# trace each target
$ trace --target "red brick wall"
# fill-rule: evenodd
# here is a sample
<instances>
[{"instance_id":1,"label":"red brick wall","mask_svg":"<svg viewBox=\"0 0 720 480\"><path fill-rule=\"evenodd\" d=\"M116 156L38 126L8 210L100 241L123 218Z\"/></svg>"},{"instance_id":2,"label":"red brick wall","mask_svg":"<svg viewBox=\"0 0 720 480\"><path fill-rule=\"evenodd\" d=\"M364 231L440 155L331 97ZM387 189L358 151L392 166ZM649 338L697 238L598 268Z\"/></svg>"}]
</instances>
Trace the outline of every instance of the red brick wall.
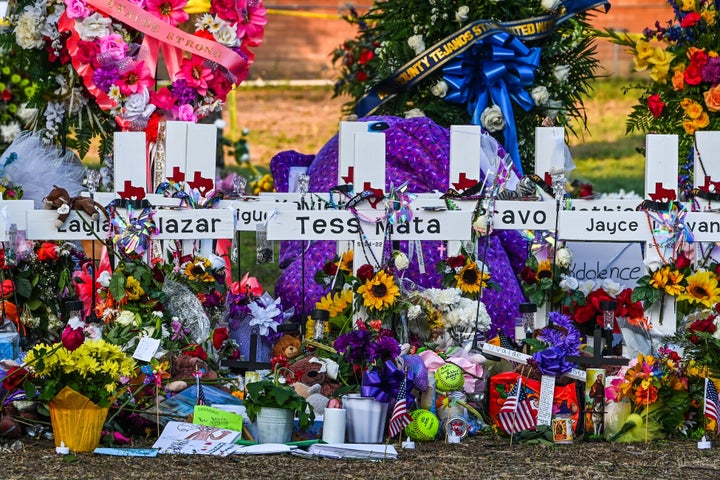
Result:
<instances>
[{"instance_id":1,"label":"red brick wall","mask_svg":"<svg viewBox=\"0 0 720 480\"><path fill-rule=\"evenodd\" d=\"M264 2L269 11L263 46L256 49L256 59L250 70L251 79L332 79L336 77L331 60L332 51L346 39L355 36L355 30L339 17L348 12L348 2L341 0L308 0L303 4L296 0L273 0ZM611 0L611 10L606 14L597 12L592 22L596 28L623 29L632 32L641 32L643 28L653 26L658 19L663 24L672 17L672 9L663 0ZM632 70L632 59L621 48L604 41L598 41L598 55L606 72L627 76ZM372 0L356 0L352 3L359 11L366 11ZM284 14L275 14L271 10L282 10ZM298 16L306 13L313 16Z\"/></svg>"}]
</instances>

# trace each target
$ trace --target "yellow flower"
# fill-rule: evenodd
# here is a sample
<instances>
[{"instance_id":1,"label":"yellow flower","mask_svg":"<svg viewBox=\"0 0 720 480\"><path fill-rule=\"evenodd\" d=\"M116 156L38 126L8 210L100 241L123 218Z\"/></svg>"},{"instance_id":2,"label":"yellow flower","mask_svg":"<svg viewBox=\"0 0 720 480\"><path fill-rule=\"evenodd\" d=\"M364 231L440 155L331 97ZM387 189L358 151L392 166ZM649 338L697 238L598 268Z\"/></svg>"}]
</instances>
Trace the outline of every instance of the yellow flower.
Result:
<instances>
[{"instance_id":1,"label":"yellow flower","mask_svg":"<svg viewBox=\"0 0 720 480\"><path fill-rule=\"evenodd\" d=\"M657 289L664 289L668 281L668 274L670 269L666 265L651 274L650 285Z\"/></svg>"},{"instance_id":2,"label":"yellow flower","mask_svg":"<svg viewBox=\"0 0 720 480\"><path fill-rule=\"evenodd\" d=\"M344 289L341 291L336 293L333 297L333 302L331 306L330 313L330 317L337 316L341 314L353 301L353 292L348 289Z\"/></svg>"},{"instance_id":3,"label":"yellow flower","mask_svg":"<svg viewBox=\"0 0 720 480\"><path fill-rule=\"evenodd\" d=\"M692 304L700 304L711 309L716 303L720 302L720 288L718 288L718 282L717 278L712 272L706 271L702 271L687 277L687 286L682 294L677 297L679 301L685 300Z\"/></svg>"},{"instance_id":4,"label":"yellow flower","mask_svg":"<svg viewBox=\"0 0 720 480\"><path fill-rule=\"evenodd\" d=\"M184 271L189 280L209 283L215 280L213 276L210 272L211 266L209 259L201 258L195 258L185 266Z\"/></svg>"},{"instance_id":5,"label":"yellow flower","mask_svg":"<svg viewBox=\"0 0 720 480\"><path fill-rule=\"evenodd\" d=\"M666 293L672 296L676 296L683 292L684 287L680 284L685 276L678 270L674 269L668 269L667 278L667 282L664 287Z\"/></svg>"},{"instance_id":6,"label":"yellow flower","mask_svg":"<svg viewBox=\"0 0 720 480\"><path fill-rule=\"evenodd\" d=\"M680 7L681 10L685 12L689 12L697 10L696 9L696 1L694 0L682 0Z\"/></svg>"},{"instance_id":7,"label":"yellow flower","mask_svg":"<svg viewBox=\"0 0 720 480\"><path fill-rule=\"evenodd\" d=\"M326 295L322 297L321 298L320 300L316 302L315 307L317 309L330 311L331 308L333 303L332 296L332 292L331 292Z\"/></svg>"},{"instance_id":8,"label":"yellow flower","mask_svg":"<svg viewBox=\"0 0 720 480\"><path fill-rule=\"evenodd\" d=\"M479 292L481 285L485 287L489 278L488 274L484 272L481 273L475 262L469 261L455 276L457 286L463 293L470 294L475 294ZM538 269L538 278L540 278L540 266Z\"/></svg>"},{"instance_id":9,"label":"yellow flower","mask_svg":"<svg viewBox=\"0 0 720 480\"><path fill-rule=\"evenodd\" d=\"M128 276L126 280L126 289L129 301L139 300L141 296L145 294L145 292L140 283L136 278L132 276Z\"/></svg>"},{"instance_id":10,"label":"yellow flower","mask_svg":"<svg viewBox=\"0 0 720 480\"><path fill-rule=\"evenodd\" d=\"M686 106L682 105L686 116L692 119L696 119L700 117L704 111L702 106L697 102L691 100Z\"/></svg>"},{"instance_id":11,"label":"yellow flower","mask_svg":"<svg viewBox=\"0 0 720 480\"><path fill-rule=\"evenodd\" d=\"M638 40L635 46L636 54L636 59L648 59L653 56L655 48L648 42L642 39Z\"/></svg>"},{"instance_id":12,"label":"yellow flower","mask_svg":"<svg viewBox=\"0 0 720 480\"><path fill-rule=\"evenodd\" d=\"M658 83L665 83L669 71L670 63L674 58L674 55L661 48L654 48L652 57L648 58L648 62L654 66L650 73L651 78Z\"/></svg>"},{"instance_id":13,"label":"yellow flower","mask_svg":"<svg viewBox=\"0 0 720 480\"><path fill-rule=\"evenodd\" d=\"M539 279L546 278L552 278L552 264L550 260L544 260L539 262L537 271L535 276Z\"/></svg>"},{"instance_id":14,"label":"yellow flower","mask_svg":"<svg viewBox=\"0 0 720 480\"><path fill-rule=\"evenodd\" d=\"M342 257L339 265L339 269L349 273L352 272L354 254L354 250L348 250L342 254Z\"/></svg>"},{"instance_id":15,"label":"yellow flower","mask_svg":"<svg viewBox=\"0 0 720 480\"><path fill-rule=\"evenodd\" d=\"M705 8L701 13L701 15L704 21L710 26L714 26L715 24L715 16L716 12L712 9Z\"/></svg>"},{"instance_id":16,"label":"yellow flower","mask_svg":"<svg viewBox=\"0 0 720 480\"><path fill-rule=\"evenodd\" d=\"M363 301L363 305L368 308L376 310L381 310L391 307L399 295L399 288L395 285L393 276L387 274L382 270L377 273L363 285L358 288L358 294L362 295Z\"/></svg>"}]
</instances>

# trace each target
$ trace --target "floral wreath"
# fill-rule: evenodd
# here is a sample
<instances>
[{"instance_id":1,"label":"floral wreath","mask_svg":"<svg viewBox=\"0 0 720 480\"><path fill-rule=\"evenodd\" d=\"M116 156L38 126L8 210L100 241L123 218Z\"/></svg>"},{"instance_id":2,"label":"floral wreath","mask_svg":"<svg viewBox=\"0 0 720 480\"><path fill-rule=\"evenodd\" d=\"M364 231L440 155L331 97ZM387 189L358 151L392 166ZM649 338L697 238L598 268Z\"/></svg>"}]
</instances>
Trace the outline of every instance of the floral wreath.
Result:
<instances>
[{"instance_id":1,"label":"floral wreath","mask_svg":"<svg viewBox=\"0 0 720 480\"><path fill-rule=\"evenodd\" d=\"M145 128L152 113L158 108L171 118L194 122L220 107L233 85L247 78L248 68L254 57L249 47L261 45L265 11L258 0L249 2L232 2L217 0L211 2L210 13L203 14L195 23L195 33L189 34L180 29L191 17L185 10L188 0L116 0L109 2L94 0L65 0L66 8L58 23L59 32L68 33L67 46L72 63L88 90L97 100L101 108L110 111L123 128L137 130ZM171 85L152 92L160 51L162 51L171 81Z\"/></svg>"}]
</instances>

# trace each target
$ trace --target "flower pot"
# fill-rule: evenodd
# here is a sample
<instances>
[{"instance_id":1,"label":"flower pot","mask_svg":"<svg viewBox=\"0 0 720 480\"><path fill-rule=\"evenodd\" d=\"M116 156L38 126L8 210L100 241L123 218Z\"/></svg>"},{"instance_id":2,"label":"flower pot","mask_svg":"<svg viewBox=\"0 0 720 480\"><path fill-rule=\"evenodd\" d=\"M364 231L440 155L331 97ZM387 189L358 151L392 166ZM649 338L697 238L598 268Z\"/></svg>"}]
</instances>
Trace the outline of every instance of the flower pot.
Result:
<instances>
[{"instance_id":1,"label":"flower pot","mask_svg":"<svg viewBox=\"0 0 720 480\"><path fill-rule=\"evenodd\" d=\"M294 414L293 410L279 408L263 407L258 413L256 422L258 439L258 443L288 443L292 438Z\"/></svg>"},{"instance_id":2,"label":"flower pot","mask_svg":"<svg viewBox=\"0 0 720 480\"><path fill-rule=\"evenodd\" d=\"M385 426L387 415L388 403L379 402L372 397L363 397L358 394L351 394L343 397L343 405L346 410L346 432L348 443L382 443L385 430Z\"/></svg>"},{"instance_id":3,"label":"flower pot","mask_svg":"<svg viewBox=\"0 0 720 480\"><path fill-rule=\"evenodd\" d=\"M66 386L49 402L50 416L56 448L63 444L73 452L91 452L97 447L100 441L103 426L107 416L108 408L99 407L85 396Z\"/></svg>"}]
</instances>

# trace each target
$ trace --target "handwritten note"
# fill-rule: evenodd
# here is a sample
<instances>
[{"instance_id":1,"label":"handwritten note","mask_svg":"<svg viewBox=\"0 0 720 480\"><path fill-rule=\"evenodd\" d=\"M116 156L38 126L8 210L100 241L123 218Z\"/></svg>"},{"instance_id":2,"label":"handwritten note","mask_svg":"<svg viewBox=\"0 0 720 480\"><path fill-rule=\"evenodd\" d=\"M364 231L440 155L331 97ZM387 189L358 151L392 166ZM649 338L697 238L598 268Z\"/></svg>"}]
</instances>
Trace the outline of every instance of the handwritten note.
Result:
<instances>
[{"instance_id":1,"label":"handwritten note","mask_svg":"<svg viewBox=\"0 0 720 480\"><path fill-rule=\"evenodd\" d=\"M553 405L555 382L555 377L548 375L542 375L540 394L537 417L537 425L551 425Z\"/></svg>"},{"instance_id":2,"label":"handwritten note","mask_svg":"<svg viewBox=\"0 0 720 480\"><path fill-rule=\"evenodd\" d=\"M226 411L208 406L197 405L194 409L193 423L213 427L238 431L242 431L243 423L243 417L235 413Z\"/></svg>"}]
</instances>

